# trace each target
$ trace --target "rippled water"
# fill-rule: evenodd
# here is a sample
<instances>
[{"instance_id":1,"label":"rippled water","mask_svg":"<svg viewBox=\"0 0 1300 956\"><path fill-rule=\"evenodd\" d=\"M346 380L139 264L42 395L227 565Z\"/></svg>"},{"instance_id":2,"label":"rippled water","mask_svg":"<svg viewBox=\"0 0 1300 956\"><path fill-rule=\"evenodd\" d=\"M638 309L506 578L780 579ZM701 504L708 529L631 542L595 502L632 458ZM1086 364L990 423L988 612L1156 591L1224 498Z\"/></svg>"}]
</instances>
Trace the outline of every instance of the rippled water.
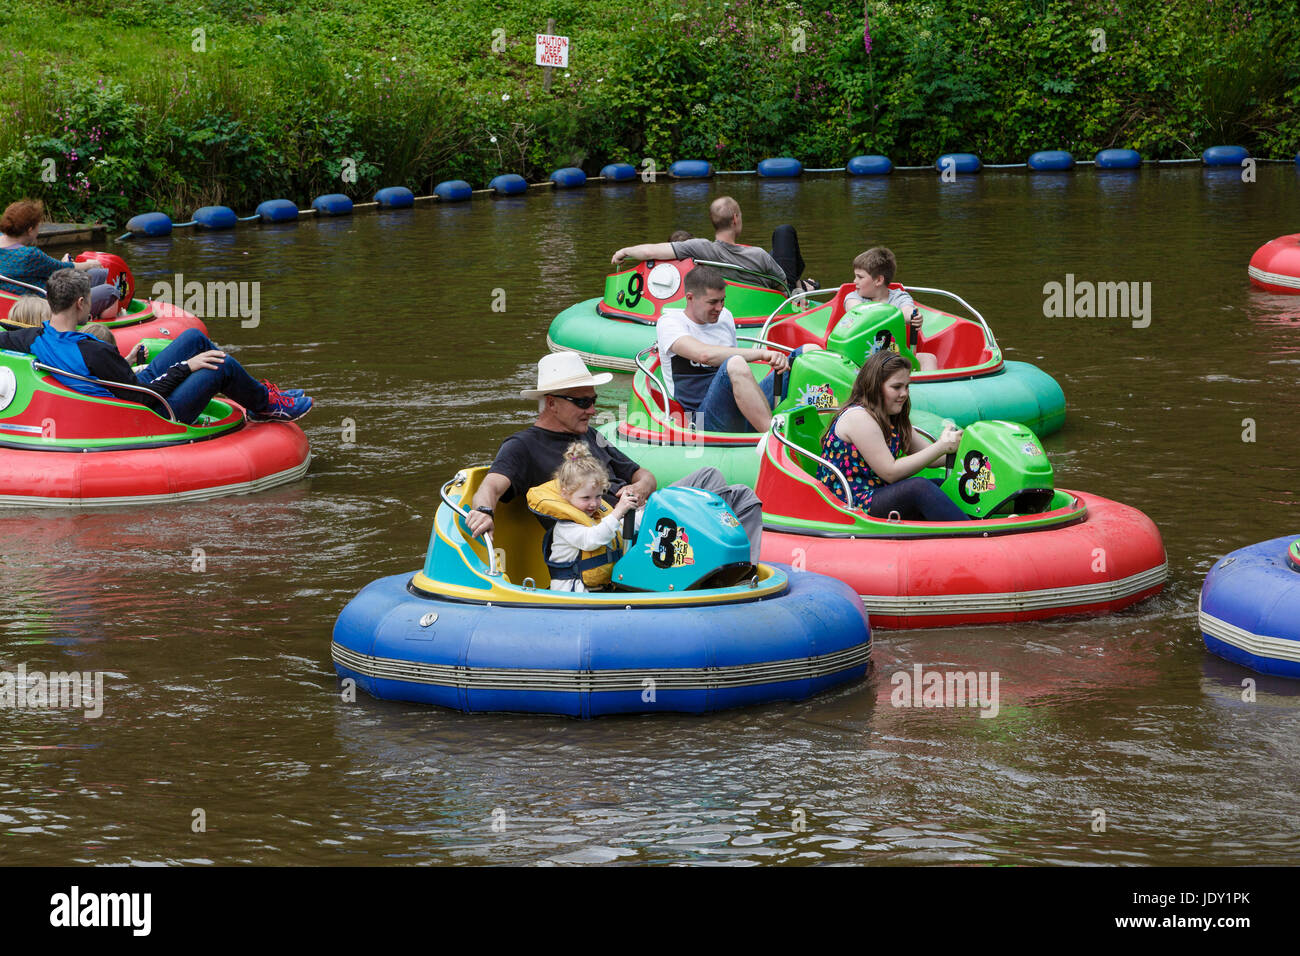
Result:
<instances>
[{"instance_id":1,"label":"rippled water","mask_svg":"<svg viewBox=\"0 0 1300 956\"><path fill-rule=\"evenodd\" d=\"M943 185L934 177L638 184L514 198L134 243L126 248L141 289L180 272L190 278L262 282L260 326L213 319L210 334L264 376L307 388L319 405L304 423L316 456L308 479L284 490L175 508L80 513L0 512L0 667L107 672L104 714L8 709L0 719L0 861L11 863L891 862L1300 863L1300 684L1259 677L1256 702L1241 701L1244 671L1205 654L1194 621L1201 577L1224 552L1300 528L1296 494L1300 300L1251 291L1244 267L1258 244L1295 229L1300 187L1294 167L1266 167L1247 185L1234 172L1185 168L1056 176L993 172ZM1164 532L1172 576L1164 594L1118 616L1050 623L878 633L871 680L813 700L696 718L667 716L593 720L459 714L368 699L342 703L329 658L330 627L344 603L370 580L420 565L441 483L461 465L489 460L502 438L531 419L516 391L531 384L552 314L598 292L613 249L685 228L707 235L703 205L723 187L743 204L747 239L758 244L781 221L799 225L808 272L826 283L846 279L855 253L882 241L898 254L902 282L952 288L985 312L1009 356L1038 363L1061 381L1071 405L1066 429L1046 442L1061 484L1125 501L1147 511ZM927 669L998 671L1000 712L891 707L889 675L919 663ZM1043 286L1070 273L1083 280L1152 282L1153 321L1043 318ZM619 378L601 393L615 407L629 379ZM1244 418L1256 421L1256 442L1242 442ZM344 419L355 422L355 444L344 446Z\"/></svg>"}]
</instances>

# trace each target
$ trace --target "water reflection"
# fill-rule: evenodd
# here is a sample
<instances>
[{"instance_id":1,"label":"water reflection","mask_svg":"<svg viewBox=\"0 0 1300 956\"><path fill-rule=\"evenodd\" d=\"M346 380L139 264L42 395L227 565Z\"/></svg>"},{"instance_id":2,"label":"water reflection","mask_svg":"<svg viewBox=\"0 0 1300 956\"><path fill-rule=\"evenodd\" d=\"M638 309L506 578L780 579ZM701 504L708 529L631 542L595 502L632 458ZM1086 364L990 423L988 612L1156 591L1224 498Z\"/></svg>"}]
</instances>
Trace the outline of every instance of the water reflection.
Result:
<instances>
[{"instance_id":1,"label":"water reflection","mask_svg":"<svg viewBox=\"0 0 1300 956\"><path fill-rule=\"evenodd\" d=\"M1088 174L1095 176L1096 192L1102 197L1112 200L1130 199L1136 195L1143 178L1143 170L1104 169L1094 166L1089 169Z\"/></svg>"},{"instance_id":2,"label":"water reflection","mask_svg":"<svg viewBox=\"0 0 1300 956\"><path fill-rule=\"evenodd\" d=\"M1066 198L1076 184L1076 177L1080 171L1029 171L1027 175L1027 181L1031 194L1037 199L1060 201Z\"/></svg>"},{"instance_id":3,"label":"water reflection","mask_svg":"<svg viewBox=\"0 0 1300 956\"><path fill-rule=\"evenodd\" d=\"M1230 713L1243 716L1256 714L1256 709L1294 711L1300 708L1300 684L1293 680L1258 673L1248 668L1225 660L1206 651L1202 661L1202 689L1207 696Z\"/></svg>"}]
</instances>

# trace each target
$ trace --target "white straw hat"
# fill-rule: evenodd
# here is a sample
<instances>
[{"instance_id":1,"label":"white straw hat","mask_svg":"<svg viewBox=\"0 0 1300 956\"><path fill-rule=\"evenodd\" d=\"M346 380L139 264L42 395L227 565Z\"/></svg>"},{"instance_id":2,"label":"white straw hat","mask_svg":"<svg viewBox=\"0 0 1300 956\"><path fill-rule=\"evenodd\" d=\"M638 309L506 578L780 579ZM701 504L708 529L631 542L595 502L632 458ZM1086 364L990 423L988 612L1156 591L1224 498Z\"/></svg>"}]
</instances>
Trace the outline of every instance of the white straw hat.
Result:
<instances>
[{"instance_id":1,"label":"white straw hat","mask_svg":"<svg viewBox=\"0 0 1300 956\"><path fill-rule=\"evenodd\" d=\"M592 374L578 353L566 351L548 354L538 362L538 383L536 389L526 389L521 391L521 397L535 399L547 394L573 388L602 385L612 380L613 376L609 373Z\"/></svg>"}]
</instances>

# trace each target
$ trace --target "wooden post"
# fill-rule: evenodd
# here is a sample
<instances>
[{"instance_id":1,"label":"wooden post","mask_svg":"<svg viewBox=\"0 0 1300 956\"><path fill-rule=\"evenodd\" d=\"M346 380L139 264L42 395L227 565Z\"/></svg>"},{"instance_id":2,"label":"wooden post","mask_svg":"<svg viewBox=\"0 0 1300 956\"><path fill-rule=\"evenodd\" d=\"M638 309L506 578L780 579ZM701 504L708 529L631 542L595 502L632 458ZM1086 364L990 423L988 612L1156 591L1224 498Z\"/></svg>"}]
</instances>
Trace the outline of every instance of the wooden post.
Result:
<instances>
[{"instance_id":1,"label":"wooden post","mask_svg":"<svg viewBox=\"0 0 1300 956\"><path fill-rule=\"evenodd\" d=\"M552 81L552 72L553 68L549 66L545 66L543 72L543 88L544 92L550 92ZM555 18L548 18L546 29L546 35L553 35L555 28Z\"/></svg>"}]
</instances>

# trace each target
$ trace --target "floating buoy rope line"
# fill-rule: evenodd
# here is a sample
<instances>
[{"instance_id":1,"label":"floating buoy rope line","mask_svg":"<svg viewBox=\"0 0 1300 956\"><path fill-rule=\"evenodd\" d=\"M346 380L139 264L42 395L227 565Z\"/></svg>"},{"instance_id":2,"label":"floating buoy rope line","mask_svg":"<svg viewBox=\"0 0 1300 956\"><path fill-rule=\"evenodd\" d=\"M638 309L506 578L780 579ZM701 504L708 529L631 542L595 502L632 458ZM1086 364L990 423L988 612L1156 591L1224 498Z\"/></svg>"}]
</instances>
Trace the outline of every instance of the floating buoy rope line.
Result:
<instances>
[{"instance_id":1,"label":"floating buoy rope line","mask_svg":"<svg viewBox=\"0 0 1300 956\"><path fill-rule=\"evenodd\" d=\"M283 222L310 215L343 216L357 210L382 208L405 209L417 202L457 202L482 194L519 195L538 188L568 189L597 182L657 181L653 173L649 180L629 163L611 163L602 168L600 175L588 176L577 166L555 169L547 180L530 184L517 174L498 174L486 188L474 189L464 180L449 180L438 184L430 195L416 196L405 186L386 187L376 192L374 201L354 203L342 193L317 196L310 207L299 209L288 199L269 200L258 206L259 212L241 218L224 206L202 207L191 221L173 224L165 214L156 212L137 215L127 222L128 231L115 239L120 242L138 235L163 238L176 229L198 226L214 229L231 228L236 222ZM788 156L763 159L754 169L716 170L704 160L678 160L669 166L668 179L705 179L715 176L757 175L761 178L796 178L803 173L848 173L852 176L886 175L895 170L903 172L956 172L968 175L985 170L1028 169L1035 172L1070 171L1077 166L1095 166L1101 169L1127 170L1141 167L1201 163L1207 168L1235 168L1248 159L1256 163L1294 163L1300 168L1300 152L1294 159L1252 157L1240 146L1212 146L1199 157L1175 159L1144 159L1136 150L1117 148L1102 149L1093 160L1076 160L1065 150L1039 150L1024 163L984 164L975 153L944 153L934 164L895 166L883 155L856 156L842 167L803 168L801 162ZM864 44L870 57L871 47L869 16L864 2ZM267 205L278 206L274 216L259 211ZM947 169L941 165L946 158L952 161ZM198 217L207 212L206 221Z\"/></svg>"}]
</instances>

